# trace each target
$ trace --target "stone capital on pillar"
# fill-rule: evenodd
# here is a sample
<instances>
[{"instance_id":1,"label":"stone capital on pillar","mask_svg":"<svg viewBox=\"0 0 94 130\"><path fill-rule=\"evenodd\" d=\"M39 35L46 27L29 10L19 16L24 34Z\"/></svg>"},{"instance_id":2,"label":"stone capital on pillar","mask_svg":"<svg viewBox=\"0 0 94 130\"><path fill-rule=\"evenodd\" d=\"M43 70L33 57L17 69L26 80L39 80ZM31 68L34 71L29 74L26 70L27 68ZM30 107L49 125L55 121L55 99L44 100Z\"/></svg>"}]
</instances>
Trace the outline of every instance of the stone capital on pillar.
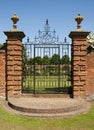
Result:
<instances>
[{"instance_id":1,"label":"stone capital on pillar","mask_svg":"<svg viewBox=\"0 0 94 130\"><path fill-rule=\"evenodd\" d=\"M79 14L78 15L75 19L75 20L77 23L77 29L75 31L71 31L69 35L69 37L73 39L73 38L77 37L75 38L79 37L82 38L80 37L86 38L89 34L90 32L85 31L81 29L81 22L82 22L84 18Z\"/></svg>"},{"instance_id":2,"label":"stone capital on pillar","mask_svg":"<svg viewBox=\"0 0 94 130\"><path fill-rule=\"evenodd\" d=\"M13 29L9 30L11 31L6 31L3 33L7 36L8 40L11 40L16 39L17 41L17 39L22 41L22 38L26 37L25 36L24 32L18 30L17 27L17 23L19 20L19 18L16 14L15 12L14 14L11 18L11 19L13 23Z\"/></svg>"},{"instance_id":3,"label":"stone capital on pillar","mask_svg":"<svg viewBox=\"0 0 94 130\"><path fill-rule=\"evenodd\" d=\"M71 31L69 35L69 37L73 39L74 38L80 37L81 39L81 37L86 38L89 34L90 32L82 30L81 27L81 22L82 22L84 18L79 14L78 15L75 19L75 20L77 23L77 29L75 31Z\"/></svg>"},{"instance_id":4,"label":"stone capital on pillar","mask_svg":"<svg viewBox=\"0 0 94 130\"><path fill-rule=\"evenodd\" d=\"M73 39L73 38L77 38L79 37L82 38L80 37L85 38L89 35L90 32L86 31L71 31L69 35L69 37Z\"/></svg>"},{"instance_id":5,"label":"stone capital on pillar","mask_svg":"<svg viewBox=\"0 0 94 130\"><path fill-rule=\"evenodd\" d=\"M14 40L12 39L17 40L23 41L22 40L25 36L24 32L20 31L15 32L17 31L12 32L14 31L5 31L4 33L7 37L8 40Z\"/></svg>"}]
</instances>

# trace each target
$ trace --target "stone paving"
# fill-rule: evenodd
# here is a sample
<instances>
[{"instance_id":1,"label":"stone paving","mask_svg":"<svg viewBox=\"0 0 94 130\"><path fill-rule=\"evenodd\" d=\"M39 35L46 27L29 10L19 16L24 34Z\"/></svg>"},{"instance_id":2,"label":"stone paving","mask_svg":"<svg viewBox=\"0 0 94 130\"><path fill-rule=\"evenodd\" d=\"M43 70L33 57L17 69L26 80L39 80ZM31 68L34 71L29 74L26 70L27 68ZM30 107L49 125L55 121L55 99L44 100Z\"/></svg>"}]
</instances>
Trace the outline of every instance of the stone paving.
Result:
<instances>
[{"instance_id":1,"label":"stone paving","mask_svg":"<svg viewBox=\"0 0 94 130\"><path fill-rule=\"evenodd\" d=\"M46 97L48 98L42 97L11 97L8 102L3 100L2 104L5 109L10 112L17 114L19 114L32 117L67 117L76 115L80 114L85 113L89 110L90 106L90 103L89 103L83 99L79 98L74 99L70 98L64 98L60 97L58 98L56 97L52 98Z\"/></svg>"}]
</instances>

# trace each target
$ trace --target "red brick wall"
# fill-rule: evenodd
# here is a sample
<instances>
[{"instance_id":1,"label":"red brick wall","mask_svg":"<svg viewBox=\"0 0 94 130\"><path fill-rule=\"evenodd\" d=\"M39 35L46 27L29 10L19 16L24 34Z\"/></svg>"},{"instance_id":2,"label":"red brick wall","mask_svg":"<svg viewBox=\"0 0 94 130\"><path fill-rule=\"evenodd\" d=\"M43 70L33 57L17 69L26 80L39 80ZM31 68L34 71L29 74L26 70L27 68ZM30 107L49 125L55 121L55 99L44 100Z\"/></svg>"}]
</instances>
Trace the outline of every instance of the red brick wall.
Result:
<instances>
[{"instance_id":1,"label":"red brick wall","mask_svg":"<svg viewBox=\"0 0 94 130\"><path fill-rule=\"evenodd\" d=\"M86 95L92 95L90 96L94 95L94 49L91 50L91 51L87 53L87 82L86 91Z\"/></svg>"},{"instance_id":2,"label":"red brick wall","mask_svg":"<svg viewBox=\"0 0 94 130\"><path fill-rule=\"evenodd\" d=\"M5 96L6 86L5 88L6 84L6 75L5 71L6 67L5 68L6 63L5 56L5 50L0 50L0 96Z\"/></svg>"}]
</instances>

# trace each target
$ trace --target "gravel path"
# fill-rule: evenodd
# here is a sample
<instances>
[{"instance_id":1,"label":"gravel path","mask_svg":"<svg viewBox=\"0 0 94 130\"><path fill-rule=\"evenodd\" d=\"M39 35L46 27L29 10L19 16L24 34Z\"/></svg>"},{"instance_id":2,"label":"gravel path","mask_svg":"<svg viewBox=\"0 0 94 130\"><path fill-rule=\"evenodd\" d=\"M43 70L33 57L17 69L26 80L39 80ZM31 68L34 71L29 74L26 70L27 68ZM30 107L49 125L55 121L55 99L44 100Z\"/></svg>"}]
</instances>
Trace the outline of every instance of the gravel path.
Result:
<instances>
[{"instance_id":1,"label":"gravel path","mask_svg":"<svg viewBox=\"0 0 94 130\"><path fill-rule=\"evenodd\" d=\"M2 103L3 107L8 111L16 114L19 114L27 116L36 117L64 117L68 116L66 117L77 115L82 113L86 113L89 109L90 107L90 103L89 103L84 100L80 98L76 99L68 98L52 98L36 97L12 97L10 98L9 99L9 103L13 104L12 105L12 109L11 106L10 108L7 101L3 100Z\"/></svg>"},{"instance_id":2,"label":"gravel path","mask_svg":"<svg viewBox=\"0 0 94 130\"><path fill-rule=\"evenodd\" d=\"M28 98L24 97L26 98L11 98L10 97L9 102L11 102L16 105L19 106L21 106L27 108L31 108L35 109L33 108L46 109L52 109L65 108L74 106L83 105L84 102L85 104L85 101L81 99L77 100L79 99L75 99L69 98L71 99L67 98L69 99L65 98L37 98L31 97L33 98Z\"/></svg>"}]
</instances>

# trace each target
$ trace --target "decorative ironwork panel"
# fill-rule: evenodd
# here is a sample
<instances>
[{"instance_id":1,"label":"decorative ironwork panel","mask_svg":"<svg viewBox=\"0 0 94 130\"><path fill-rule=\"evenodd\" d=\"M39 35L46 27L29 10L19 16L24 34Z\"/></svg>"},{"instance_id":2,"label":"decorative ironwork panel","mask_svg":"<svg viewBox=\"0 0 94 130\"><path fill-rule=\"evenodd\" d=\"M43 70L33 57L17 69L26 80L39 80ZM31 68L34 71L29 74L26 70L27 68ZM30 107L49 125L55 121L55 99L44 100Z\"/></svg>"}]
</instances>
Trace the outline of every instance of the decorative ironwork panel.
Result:
<instances>
[{"instance_id":1,"label":"decorative ironwork panel","mask_svg":"<svg viewBox=\"0 0 94 130\"><path fill-rule=\"evenodd\" d=\"M46 20L46 24L43 32L39 30L38 35L38 37L35 37L35 41L31 43L29 42L29 38L27 42L28 43L23 44L23 88L23 92L30 92L35 94L40 93L70 93L71 87L71 59L70 61L71 53L71 44L67 43L66 38L65 38L64 42L59 42L59 38L56 36L56 32L55 31L51 31L48 22L48 20Z\"/></svg>"}]
</instances>

